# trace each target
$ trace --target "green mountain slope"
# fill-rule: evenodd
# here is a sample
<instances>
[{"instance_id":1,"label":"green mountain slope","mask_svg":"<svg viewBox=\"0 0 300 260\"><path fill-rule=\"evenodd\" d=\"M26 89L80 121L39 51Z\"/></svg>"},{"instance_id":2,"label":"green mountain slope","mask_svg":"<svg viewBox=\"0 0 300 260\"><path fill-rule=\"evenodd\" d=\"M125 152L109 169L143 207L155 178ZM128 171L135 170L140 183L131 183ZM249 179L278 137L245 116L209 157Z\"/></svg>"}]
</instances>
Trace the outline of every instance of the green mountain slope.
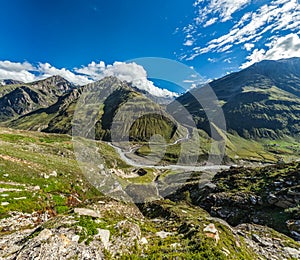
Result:
<instances>
[{"instance_id":1,"label":"green mountain slope","mask_svg":"<svg viewBox=\"0 0 300 260\"><path fill-rule=\"evenodd\" d=\"M266 226L248 223L233 227L219 218L212 217L209 213L197 206L193 206L191 202L203 202L197 195L204 191L196 182L202 173L196 172L189 184L189 190L179 190L179 197L189 199L189 201L173 202L167 199L138 204L115 200L102 194L88 182L78 166L72 147L71 136L15 130L0 128L0 240L1 246L0 255L1 259L60 258L65 255L72 259L84 258L93 259L169 259L259 259L262 254L269 260L275 254L280 259L297 259L300 253L298 242ZM257 177L254 183L250 179L240 178L246 170L238 168L230 171L221 173L213 180L217 182L217 190L232 192L244 188L246 196L251 193L256 199L256 191L264 189L261 180L266 177L271 181L279 179L280 168L274 174L268 170L252 170L250 177ZM113 148L102 142L97 142L98 151L105 157L106 167L117 173L132 174L137 171L122 162ZM299 165L287 165L289 171L284 170L281 183L291 181L292 192L297 192L290 170L297 170ZM293 221L288 225L293 230L297 230L298 226ZM275 197L285 196L286 192L281 190ZM221 210L228 208L228 204L222 203ZM141 190L147 192L147 186L140 186ZM229 205L230 210L235 214L237 210ZM248 210L260 206L251 204ZM272 191L275 183L270 181ZM239 202L236 198L235 203Z\"/></svg>"},{"instance_id":2,"label":"green mountain slope","mask_svg":"<svg viewBox=\"0 0 300 260\"><path fill-rule=\"evenodd\" d=\"M97 118L95 122L95 137L99 140L111 140L111 130L112 126L118 134L118 141L128 138L137 141L147 141L152 136L156 134L160 134L168 140L172 140L180 137L184 133L184 129L165 113L161 107L134 89L128 84L113 77L109 77L97 82L83 87L79 89L75 89L58 99L56 103L48 107L36 110L8 123L9 127L55 133L66 133L71 134L72 130L72 123L74 112L77 109L78 118L91 118L89 104L94 104ZM78 108L77 105L84 92L86 95L83 100L89 105ZM112 125L115 119L124 122L121 128L116 128ZM81 121L82 125L86 122ZM118 118L115 118L116 114Z\"/></svg>"},{"instance_id":3,"label":"green mountain slope","mask_svg":"<svg viewBox=\"0 0 300 260\"><path fill-rule=\"evenodd\" d=\"M215 93L223 110L226 121L227 129L233 133L235 132L244 137L249 138L277 138L285 135L294 136L298 136L300 132L300 58L294 58L277 61L264 61L256 64L244 70L228 75L223 78L213 81L209 85ZM192 116L198 128L201 128L209 132L209 128L208 121L203 109L197 100L201 100L205 91L206 87L194 89L187 93L177 99L189 112ZM180 111L174 109L174 105L170 104L168 108L173 113L174 117L180 115Z\"/></svg>"},{"instance_id":4,"label":"green mountain slope","mask_svg":"<svg viewBox=\"0 0 300 260\"><path fill-rule=\"evenodd\" d=\"M5 121L10 120L19 116L24 115L42 107L47 107L53 104L57 101L59 97L67 93L75 87L63 78L59 76L54 76L49 78L31 83L26 84L15 81L5 81L8 83L5 85L0 87L0 120Z\"/></svg>"}]
</instances>

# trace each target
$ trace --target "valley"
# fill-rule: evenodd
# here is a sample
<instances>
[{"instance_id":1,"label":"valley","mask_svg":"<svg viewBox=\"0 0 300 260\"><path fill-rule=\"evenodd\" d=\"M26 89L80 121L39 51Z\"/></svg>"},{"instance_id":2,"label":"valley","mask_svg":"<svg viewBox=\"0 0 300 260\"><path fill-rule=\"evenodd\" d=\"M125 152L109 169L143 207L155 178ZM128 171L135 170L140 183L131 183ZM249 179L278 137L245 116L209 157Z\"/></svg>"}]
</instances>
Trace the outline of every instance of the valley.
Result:
<instances>
[{"instance_id":1,"label":"valley","mask_svg":"<svg viewBox=\"0 0 300 260\"><path fill-rule=\"evenodd\" d=\"M300 144L299 140L300 112L300 57L275 61L265 61L193 89L178 97L170 103L155 103L151 95L134 87L129 83L112 76L79 87L58 76L54 76L32 83L10 80L3 80L0 91L0 259L48 259L53 255L73 259L162 259L167 255L169 259L300 259L300 221ZM209 120L202 102L208 88L212 88L218 98ZM224 113L226 132L218 123L220 110Z\"/></svg>"}]
</instances>

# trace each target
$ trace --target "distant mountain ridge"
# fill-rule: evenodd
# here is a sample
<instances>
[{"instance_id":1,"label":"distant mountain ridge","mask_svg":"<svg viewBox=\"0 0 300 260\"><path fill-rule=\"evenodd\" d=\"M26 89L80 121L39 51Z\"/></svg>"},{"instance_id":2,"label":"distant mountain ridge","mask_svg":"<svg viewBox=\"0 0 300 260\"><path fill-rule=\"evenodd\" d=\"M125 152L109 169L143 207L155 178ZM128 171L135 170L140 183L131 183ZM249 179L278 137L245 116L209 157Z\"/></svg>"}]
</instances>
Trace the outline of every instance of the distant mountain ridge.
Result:
<instances>
[{"instance_id":1,"label":"distant mountain ridge","mask_svg":"<svg viewBox=\"0 0 300 260\"><path fill-rule=\"evenodd\" d=\"M209 135L212 128L205 112L197 100L203 98L203 93L210 86L216 95L225 117L227 129L230 133L236 133L245 138L279 138L286 135L294 137L300 135L300 57L275 61L266 60L255 64L243 70L228 75L220 79L214 80L205 87L193 89L179 97L166 107L167 111L183 125L192 127L191 119L195 121L197 128L205 130ZM46 79L27 84L16 81L7 80L5 85L0 86L0 120L10 127L60 133L70 133L71 129L72 116L75 110L76 103L81 94L83 89L89 85L78 88L60 76L53 76ZM119 107L134 96L142 103L130 104L134 112L140 105L157 109L163 115L164 107L156 104L159 100L147 93L136 88L129 83L123 82L113 77L109 77L94 83L101 89L110 91L108 100L103 100L102 106L106 108L99 117L97 138L109 140L110 133L109 128L114 115L118 112ZM168 139L174 134L175 125L171 124L166 118L150 119L158 126L160 122L164 127L168 128ZM144 127L144 132L137 130L138 140L147 140L150 134ZM177 102L181 103L191 116L191 118L184 117ZM112 110L106 110L109 106Z\"/></svg>"},{"instance_id":2,"label":"distant mountain ridge","mask_svg":"<svg viewBox=\"0 0 300 260\"><path fill-rule=\"evenodd\" d=\"M59 97L60 97L71 91L75 86L63 78L59 76L52 76L52 77L34 82L30 83L24 83L19 81L5 80L3 81L7 83L0 88L0 120L4 121L13 119L31 112L42 107L47 107L51 105L57 101Z\"/></svg>"},{"instance_id":3,"label":"distant mountain ridge","mask_svg":"<svg viewBox=\"0 0 300 260\"><path fill-rule=\"evenodd\" d=\"M8 79L2 79L4 80L0 80L0 85L4 86L7 85L23 84L25 83L23 82L18 80Z\"/></svg>"}]
</instances>

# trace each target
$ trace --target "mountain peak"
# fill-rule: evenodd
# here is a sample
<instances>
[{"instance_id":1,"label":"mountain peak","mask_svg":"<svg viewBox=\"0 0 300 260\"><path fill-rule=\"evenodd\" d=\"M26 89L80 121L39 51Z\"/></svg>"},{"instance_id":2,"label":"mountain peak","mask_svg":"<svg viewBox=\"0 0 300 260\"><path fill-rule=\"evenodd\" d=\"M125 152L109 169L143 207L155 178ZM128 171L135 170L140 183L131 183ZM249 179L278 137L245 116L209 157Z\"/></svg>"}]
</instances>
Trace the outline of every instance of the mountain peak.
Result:
<instances>
[{"instance_id":1,"label":"mountain peak","mask_svg":"<svg viewBox=\"0 0 300 260\"><path fill-rule=\"evenodd\" d=\"M47 78L33 82L34 83L40 82L44 82L49 83L53 85L56 85L60 83L64 83L71 84L70 82L61 76L59 75L55 75L51 76Z\"/></svg>"},{"instance_id":2,"label":"mountain peak","mask_svg":"<svg viewBox=\"0 0 300 260\"><path fill-rule=\"evenodd\" d=\"M0 85L11 85L24 84L24 82L18 80L10 79L2 79L4 80L0 80Z\"/></svg>"},{"instance_id":3,"label":"mountain peak","mask_svg":"<svg viewBox=\"0 0 300 260\"><path fill-rule=\"evenodd\" d=\"M262 69L265 67L273 69L274 67L272 66L280 66L280 69L286 69L288 70L295 66L297 66L297 71L299 71L300 62L300 58L298 57L294 57L290 58L285 58L277 60L263 60L254 64L244 70L246 70L256 68Z\"/></svg>"},{"instance_id":4,"label":"mountain peak","mask_svg":"<svg viewBox=\"0 0 300 260\"><path fill-rule=\"evenodd\" d=\"M54 75L45 79L39 80L31 83L30 85L31 85L38 88L47 89L50 87L56 87L57 89L63 93L69 92L70 91L76 87L76 86L64 78L58 75Z\"/></svg>"},{"instance_id":5,"label":"mountain peak","mask_svg":"<svg viewBox=\"0 0 300 260\"><path fill-rule=\"evenodd\" d=\"M222 107L226 122L227 129L233 133L237 133L241 136L248 138L275 138L282 137L286 135L293 136L299 135L300 131L299 117L300 105L300 58L290 58L292 59L272 60L265 60L255 64L241 71L230 74L220 79L213 81L209 84L214 91ZM196 123L198 128L207 129L208 134L210 127L205 120L206 114L197 101L195 97L202 95L200 87L185 94L177 99L190 113L193 117ZM174 112L174 117L180 114L180 110Z\"/></svg>"}]
</instances>

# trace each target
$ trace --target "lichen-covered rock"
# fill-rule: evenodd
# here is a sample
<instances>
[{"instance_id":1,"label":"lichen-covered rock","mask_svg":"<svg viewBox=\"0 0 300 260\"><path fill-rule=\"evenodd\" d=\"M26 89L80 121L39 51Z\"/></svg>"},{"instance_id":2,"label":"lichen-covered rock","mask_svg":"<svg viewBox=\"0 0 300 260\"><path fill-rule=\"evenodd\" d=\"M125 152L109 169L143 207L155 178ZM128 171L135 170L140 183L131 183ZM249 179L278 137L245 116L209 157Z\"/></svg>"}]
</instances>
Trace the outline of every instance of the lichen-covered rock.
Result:
<instances>
[{"instance_id":1,"label":"lichen-covered rock","mask_svg":"<svg viewBox=\"0 0 300 260\"><path fill-rule=\"evenodd\" d=\"M253 249L260 257L260 259L272 259L276 260L289 259L293 258L298 259L300 244L291 240L285 236L270 229L270 228L258 225L248 224L242 224L236 227L238 233L242 235L247 245ZM287 242L289 245L288 247L284 246Z\"/></svg>"},{"instance_id":2,"label":"lichen-covered rock","mask_svg":"<svg viewBox=\"0 0 300 260\"><path fill-rule=\"evenodd\" d=\"M24 232L19 231L15 233L1 237L0 244L1 247L0 254L1 259L69 259L78 257L78 259L103 259L104 257L103 250L100 243L94 242L89 245L83 243L79 243L71 239L75 234L73 229L59 228L61 229L44 229L39 233L35 230L28 230Z\"/></svg>"}]
</instances>

